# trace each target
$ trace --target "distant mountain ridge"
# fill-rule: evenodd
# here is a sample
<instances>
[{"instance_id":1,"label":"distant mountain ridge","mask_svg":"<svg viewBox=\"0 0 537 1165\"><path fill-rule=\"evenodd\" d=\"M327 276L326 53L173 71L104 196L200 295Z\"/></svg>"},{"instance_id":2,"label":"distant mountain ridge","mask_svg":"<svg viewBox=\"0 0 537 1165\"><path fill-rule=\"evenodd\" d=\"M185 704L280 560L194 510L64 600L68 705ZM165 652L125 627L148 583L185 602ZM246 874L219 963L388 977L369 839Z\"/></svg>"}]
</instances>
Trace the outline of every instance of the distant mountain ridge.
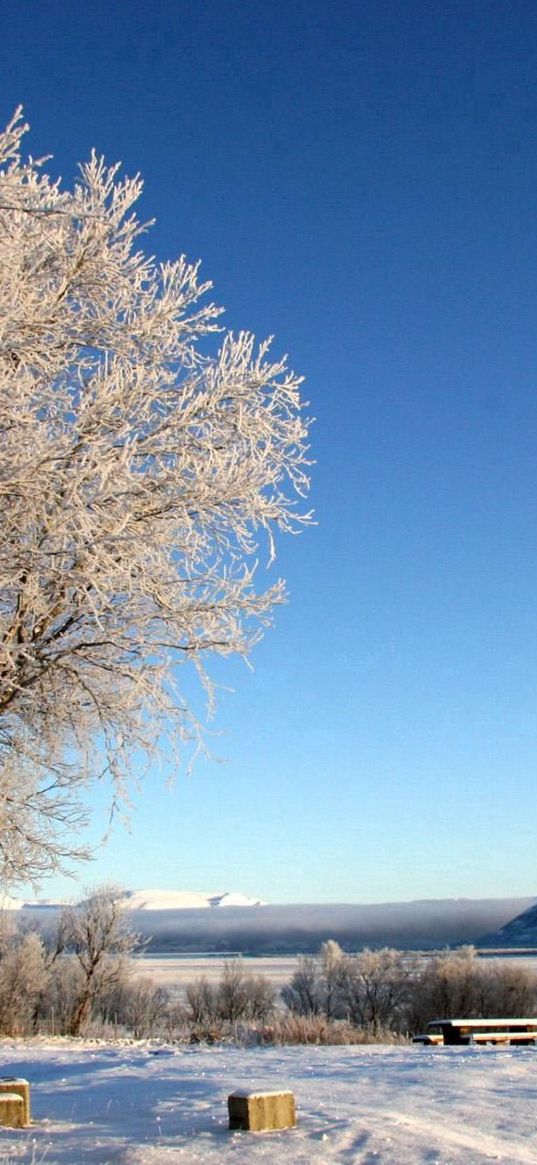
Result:
<instances>
[{"instance_id":1,"label":"distant mountain ridge","mask_svg":"<svg viewBox=\"0 0 537 1165\"><path fill-rule=\"evenodd\" d=\"M503 926L491 933L485 935L480 938L477 945L486 948L521 948L526 947L537 948L537 903L533 903L529 908L518 914Z\"/></svg>"}]
</instances>

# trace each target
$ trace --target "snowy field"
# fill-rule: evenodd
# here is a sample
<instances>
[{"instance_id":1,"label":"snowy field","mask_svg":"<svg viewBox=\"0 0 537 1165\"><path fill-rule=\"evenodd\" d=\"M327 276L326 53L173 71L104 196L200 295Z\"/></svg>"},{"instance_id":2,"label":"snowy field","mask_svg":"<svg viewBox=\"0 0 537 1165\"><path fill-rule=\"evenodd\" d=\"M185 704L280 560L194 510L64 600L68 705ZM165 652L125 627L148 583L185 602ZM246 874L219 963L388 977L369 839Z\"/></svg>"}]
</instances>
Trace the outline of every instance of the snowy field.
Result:
<instances>
[{"instance_id":1,"label":"snowy field","mask_svg":"<svg viewBox=\"0 0 537 1165\"><path fill-rule=\"evenodd\" d=\"M0 1074L22 1075L30 1080L34 1122L30 1130L0 1130L0 1159L4 1165L191 1165L332 1165L480 1165L486 1162L537 1164L537 1048L422 1048L417 1046L356 1048L297 1047L242 1049L225 1045L210 1047L169 1047L147 1043L104 1044L56 1040L29 1042L0 1040ZM230 1133L227 1126L227 1096L235 1087L292 1088L298 1104L298 1127L268 1134Z\"/></svg>"}]
</instances>

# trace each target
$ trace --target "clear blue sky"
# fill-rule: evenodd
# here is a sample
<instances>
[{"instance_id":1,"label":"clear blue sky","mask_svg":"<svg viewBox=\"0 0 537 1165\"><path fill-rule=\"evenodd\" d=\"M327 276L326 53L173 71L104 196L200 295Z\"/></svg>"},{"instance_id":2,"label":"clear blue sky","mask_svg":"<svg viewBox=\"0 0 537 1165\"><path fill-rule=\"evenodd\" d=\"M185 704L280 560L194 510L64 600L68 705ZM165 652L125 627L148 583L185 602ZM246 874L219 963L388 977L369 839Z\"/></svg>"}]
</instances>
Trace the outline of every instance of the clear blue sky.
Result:
<instances>
[{"instance_id":1,"label":"clear blue sky","mask_svg":"<svg viewBox=\"0 0 537 1165\"><path fill-rule=\"evenodd\" d=\"M158 218L147 245L160 257L200 257L230 326L274 335L294 367L306 375L314 427L316 530L280 545L277 570L287 577L292 600L255 654L253 675L236 663L216 665L216 675L236 689L219 704L215 748L227 763L203 763L169 793L155 772L136 797L130 834L118 827L82 881L117 880L129 886L243 890L271 901L368 901L537 894L535 834L537 735L537 8L533 0L286 0L191 0L70 3L22 0L1 18L0 59L3 121L21 101L33 130L28 147L35 157L49 152L67 181L93 146L146 178L142 216ZM105 792L96 800L92 837L105 829ZM46 895L74 891L59 878L44 885Z\"/></svg>"}]
</instances>

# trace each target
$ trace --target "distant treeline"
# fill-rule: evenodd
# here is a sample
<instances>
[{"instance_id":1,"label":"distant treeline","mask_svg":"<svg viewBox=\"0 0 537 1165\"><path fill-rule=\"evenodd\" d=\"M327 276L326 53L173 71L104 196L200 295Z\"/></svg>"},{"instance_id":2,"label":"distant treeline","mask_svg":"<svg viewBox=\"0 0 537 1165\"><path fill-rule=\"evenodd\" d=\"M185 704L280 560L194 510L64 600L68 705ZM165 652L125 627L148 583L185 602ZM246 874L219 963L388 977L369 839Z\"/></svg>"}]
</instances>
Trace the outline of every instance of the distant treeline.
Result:
<instances>
[{"instance_id":1,"label":"distant treeline","mask_svg":"<svg viewBox=\"0 0 537 1165\"><path fill-rule=\"evenodd\" d=\"M348 955L334 939L324 942L316 956L302 956L291 979L279 995L268 977L249 973L241 957L226 961L220 981L213 985L202 975L186 986L185 1000L179 1000L152 979L134 975L133 955L141 943L116 899L106 888L91 895L80 907L66 910L47 934L17 926L17 920L4 918L0 933L0 1036L26 1036L38 1033L112 1036L116 1035L186 1041L239 1039L262 1043L291 1042L352 1043L406 1039L434 1018L534 1015L537 1009L537 975L527 967L478 958L470 946L421 958L389 947Z\"/></svg>"}]
</instances>

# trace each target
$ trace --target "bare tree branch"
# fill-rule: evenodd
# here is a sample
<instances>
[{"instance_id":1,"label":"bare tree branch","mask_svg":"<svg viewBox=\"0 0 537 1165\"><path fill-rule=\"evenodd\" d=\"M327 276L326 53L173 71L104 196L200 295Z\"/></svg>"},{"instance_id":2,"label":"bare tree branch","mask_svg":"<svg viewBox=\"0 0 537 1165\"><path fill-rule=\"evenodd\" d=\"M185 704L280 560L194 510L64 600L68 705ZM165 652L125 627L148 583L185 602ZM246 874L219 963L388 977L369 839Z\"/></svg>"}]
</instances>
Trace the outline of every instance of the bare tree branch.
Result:
<instances>
[{"instance_id":1,"label":"bare tree branch","mask_svg":"<svg viewBox=\"0 0 537 1165\"><path fill-rule=\"evenodd\" d=\"M210 286L186 258L159 265L136 248L145 229L132 210L143 186L139 178L125 178L93 153L70 192L50 180L40 162L22 160L20 110L0 138L0 677L0 878L24 877L57 864L64 852L54 827L65 820L70 792L77 807L77 789L106 767L120 784L131 770L133 753L149 756L166 734L177 751L200 730L180 688L178 663L192 661L211 699L212 687L201 660L208 652L247 655L286 594L281 581L257 592L254 581L260 537L266 539L269 561L274 557L274 532L298 532L310 517L298 508L308 489L307 424L302 415L299 378L288 369L285 359L270 359L270 340L257 345L251 333L224 333L211 353L221 309L203 299ZM10 848L4 833L19 805L26 844ZM61 807L48 777L61 771ZM21 798L12 797L19 771Z\"/></svg>"}]
</instances>

